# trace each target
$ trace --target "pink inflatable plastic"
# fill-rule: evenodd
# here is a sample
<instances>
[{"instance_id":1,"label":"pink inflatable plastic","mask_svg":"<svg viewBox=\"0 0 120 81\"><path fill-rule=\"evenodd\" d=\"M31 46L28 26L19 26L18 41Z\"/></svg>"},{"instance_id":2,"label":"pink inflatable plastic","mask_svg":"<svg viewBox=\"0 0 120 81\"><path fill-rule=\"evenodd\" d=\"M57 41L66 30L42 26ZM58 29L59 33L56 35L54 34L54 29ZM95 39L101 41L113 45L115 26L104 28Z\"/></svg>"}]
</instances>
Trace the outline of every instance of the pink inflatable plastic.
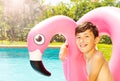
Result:
<instances>
[{"instance_id":1,"label":"pink inflatable plastic","mask_svg":"<svg viewBox=\"0 0 120 81\"><path fill-rule=\"evenodd\" d=\"M91 11L86 14L79 20L78 19L77 25L71 18L64 16L55 16L47 19L41 22L37 25L29 32L27 42L28 40L28 47L30 58L30 62L33 68L39 72L45 75L50 76L51 74L50 72L46 70L42 62L42 55L44 51L47 47L50 42L51 39L54 35L59 33L60 34L64 35L69 46L68 48L69 52L68 50L69 55L67 60L63 62L64 71L66 79L66 81L87 81L87 75L85 67L85 61L83 57L83 55L77 48L75 41L75 34L74 36L75 27L79 24L85 21L90 21L96 25L97 25L101 35L102 34L106 33L111 37L113 46L111 60L110 58L109 66L112 73L114 77L114 81L120 81L120 64L119 66L120 60L120 54L119 56L120 50L119 51L120 43L120 36L119 38L120 32L120 18L119 13L120 15L120 10L119 8L111 7L102 7Z\"/></svg>"},{"instance_id":2,"label":"pink inflatable plastic","mask_svg":"<svg viewBox=\"0 0 120 81\"><path fill-rule=\"evenodd\" d=\"M86 14L81 18L79 19L81 20L78 20L77 24L81 24L79 23L86 21L90 21L96 25L97 25L101 35L105 33L106 34L110 36L112 41L112 54L111 58L109 62L109 66L114 77L114 81L120 81L120 63L119 65L120 61L120 48L119 50L120 44L120 36L119 38L120 34L120 15L119 17L120 13L120 8L112 7L100 7L102 8L98 8L89 12Z\"/></svg>"},{"instance_id":3,"label":"pink inflatable plastic","mask_svg":"<svg viewBox=\"0 0 120 81\"><path fill-rule=\"evenodd\" d=\"M45 75L49 76L50 75L52 74L46 70L42 62L42 55L44 51L48 46L48 43L49 45L51 39L54 35L59 33L60 34L64 35L66 39L66 41L69 45L69 49L68 47L69 53L69 57L67 58L70 58L63 63L64 69L65 74L66 78L67 81L86 81L86 78L85 73L87 73L83 71L85 71L85 66L84 68L85 62L83 58L83 55L79 53L79 51L77 49L75 41L75 34L74 36L75 27L77 26L75 20L74 22L71 18L64 16L55 16L53 17L52 17L41 22L37 25L29 32L28 39L28 46L30 57L30 61L33 68L38 71Z\"/></svg>"}]
</instances>

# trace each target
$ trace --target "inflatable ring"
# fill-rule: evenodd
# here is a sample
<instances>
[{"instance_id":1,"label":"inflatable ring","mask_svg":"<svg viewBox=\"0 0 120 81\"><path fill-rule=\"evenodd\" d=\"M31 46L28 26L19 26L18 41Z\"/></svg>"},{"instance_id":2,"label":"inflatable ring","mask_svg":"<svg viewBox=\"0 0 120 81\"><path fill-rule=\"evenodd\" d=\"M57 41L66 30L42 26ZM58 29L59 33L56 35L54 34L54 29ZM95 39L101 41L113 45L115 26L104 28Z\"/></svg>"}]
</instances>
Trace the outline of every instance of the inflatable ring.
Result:
<instances>
[{"instance_id":1,"label":"inflatable ring","mask_svg":"<svg viewBox=\"0 0 120 81\"><path fill-rule=\"evenodd\" d=\"M109 64L110 69L114 77L114 81L120 81L120 76L119 78L120 73L120 69L119 71L120 65L119 66L120 59L119 55L120 51L119 49L120 45L120 37L119 39L120 31L119 25L120 21L120 17L118 15L120 14L120 10L119 8L111 7L102 7L91 11L84 15L77 23L70 18L65 16L55 16L47 19L39 23L39 24L32 28L28 35L28 39L27 40L28 44L28 48L30 57L30 62L32 67L37 71L47 76L50 76L51 74L44 66L42 62L42 55L44 51L48 46L52 37L58 33L63 35L66 39L66 41L68 44L69 45L68 50L69 55L67 60L63 62L64 71L66 79L66 81L87 81L87 75L85 67L85 61L83 57L83 55L78 49L75 42L75 34L74 36L75 27L79 24L85 21L90 21L96 25L97 25L100 32L100 34L106 33L107 34L111 37L113 46L112 55Z\"/></svg>"},{"instance_id":2,"label":"inflatable ring","mask_svg":"<svg viewBox=\"0 0 120 81\"><path fill-rule=\"evenodd\" d=\"M66 39L66 41L69 45L69 49L68 47L69 53L70 53L68 58L70 59L68 60L63 63L65 76L66 76L66 80L69 81L85 81L86 79L85 75L80 73L85 73L84 70L83 71L84 67L81 69L84 64L85 66L85 62L83 58L83 55L79 54L79 52L76 45L75 40L75 36L74 31L75 33L75 27L77 26L75 21L72 19L68 17L64 16L55 16L50 18L49 18L41 22L32 29L31 30L28 35L28 40L27 38L28 44L28 46L30 58L30 62L33 68L44 75L49 76L51 75L51 73L45 69L45 68L42 62L42 55L44 51L48 46L48 45L50 42L50 41L54 35L58 34L58 33L63 35ZM82 78L79 77L81 76ZM77 57L77 61L76 59ZM69 76L68 74L69 72Z\"/></svg>"},{"instance_id":3,"label":"inflatable ring","mask_svg":"<svg viewBox=\"0 0 120 81\"><path fill-rule=\"evenodd\" d=\"M102 8L98 8L91 11L86 14L81 18L78 20L77 24L79 24L85 21L89 21L93 23L98 26L98 27L100 34L101 35L105 33L106 34L110 36L112 41L112 54L111 58L109 62L109 65L112 75L113 73L114 81L120 81L120 64L119 66L120 60L120 49L119 51L120 43L120 36L119 38L120 34L120 15L119 17L120 13L120 8L112 7L100 7Z\"/></svg>"}]
</instances>

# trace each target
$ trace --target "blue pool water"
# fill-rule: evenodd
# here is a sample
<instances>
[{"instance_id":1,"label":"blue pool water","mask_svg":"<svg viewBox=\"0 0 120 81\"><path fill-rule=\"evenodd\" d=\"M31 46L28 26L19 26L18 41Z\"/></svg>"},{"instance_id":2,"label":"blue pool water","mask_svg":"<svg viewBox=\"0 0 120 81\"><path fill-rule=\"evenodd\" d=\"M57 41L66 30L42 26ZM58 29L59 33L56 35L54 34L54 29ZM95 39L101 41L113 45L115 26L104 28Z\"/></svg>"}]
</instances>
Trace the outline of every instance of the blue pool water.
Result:
<instances>
[{"instance_id":1,"label":"blue pool water","mask_svg":"<svg viewBox=\"0 0 120 81\"><path fill-rule=\"evenodd\" d=\"M44 53L43 58L43 62L45 66L52 74L50 77L44 76L33 70L29 62L29 56L27 48L0 48L0 81L65 81L65 80L62 68L62 63L59 59L58 57L59 49L60 48L47 48Z\"/></svg>"}]
</instances>

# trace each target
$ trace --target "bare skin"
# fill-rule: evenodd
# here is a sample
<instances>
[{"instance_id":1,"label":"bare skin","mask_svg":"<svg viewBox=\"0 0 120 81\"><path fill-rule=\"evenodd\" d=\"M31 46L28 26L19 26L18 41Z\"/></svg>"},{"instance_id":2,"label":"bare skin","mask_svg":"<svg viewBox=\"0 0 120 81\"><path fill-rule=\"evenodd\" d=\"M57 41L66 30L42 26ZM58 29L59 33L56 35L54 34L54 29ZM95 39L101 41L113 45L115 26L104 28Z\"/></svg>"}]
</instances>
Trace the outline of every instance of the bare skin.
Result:
<instances>
[{"instance_id":1,"label":"bare skin","mask_svg":"<svg viewBox=\"0 0 120 81\"><path fill-rule=\"evenodd\" d=\"M87 62L86 63L86 67L88 75L88 81L113 81L113 79L111 73L109 69L108 64L104 58L102 54L102 52L101 54L98 50L97 53L96 52L94 56L92 56L92 58Z\"/></svg>"},{"instance_id":2,"label":"bare skin","mask_svg":"<svg viewBox=\"0 0 120 81\"><path fill-rule=\"evenodd\" d=\"M83 52L86 62L86 68L88 76L88 81L114 81L109 68L108 65L107 61L105 59L102 54L103 53L101 53L96 49L96 45L99 41L100 38L98 37L95 38L93 34L90 30L86 30L85 32L79 33L76 35L76 43L80 51ZM60 52L59 57L63 62L64 60L64 59L67 55L66 56L67 52L67 47L66 45L68 44L64 44L61 49Z\"/></svg>"},{"instance_id":3,"label":"bare skin","mask_svg":"<svg viewBox=\"0 0 120 81\"><path fill-rule=\"evenodd\" d=\"M67 57L67 47L68 47L67 43L66 43L62 45L60 49L59 56L59 58L62 60L60 61L64 61Z\"/></svg>"}]
</instances>

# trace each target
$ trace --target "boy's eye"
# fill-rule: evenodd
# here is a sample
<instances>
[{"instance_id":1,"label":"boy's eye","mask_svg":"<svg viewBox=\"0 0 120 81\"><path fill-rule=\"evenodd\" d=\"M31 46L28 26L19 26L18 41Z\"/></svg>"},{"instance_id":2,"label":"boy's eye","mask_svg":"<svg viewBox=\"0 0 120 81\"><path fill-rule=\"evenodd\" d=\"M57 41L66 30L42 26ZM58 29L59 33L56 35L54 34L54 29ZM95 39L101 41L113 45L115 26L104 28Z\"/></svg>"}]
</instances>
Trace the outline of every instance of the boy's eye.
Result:
<instances>
[{"instance_id":1,"label":"boy's eye","mask_svg":"<svg viewBox=\"0 0 120 81\"><path fill-rule=\"evenodd\" d=\"M88 37L90 36L86 36L84 37Z\"/></svg>"},{"instance_id":2,"label":"boy's eye","mask_svg":"<svg viewBox=\"0 0 120 81\"><path fill-rule=\"evenodd\" d=\"M80 39L82 37L77 37L75 38Z\"/></svg>"}]
</instances>

